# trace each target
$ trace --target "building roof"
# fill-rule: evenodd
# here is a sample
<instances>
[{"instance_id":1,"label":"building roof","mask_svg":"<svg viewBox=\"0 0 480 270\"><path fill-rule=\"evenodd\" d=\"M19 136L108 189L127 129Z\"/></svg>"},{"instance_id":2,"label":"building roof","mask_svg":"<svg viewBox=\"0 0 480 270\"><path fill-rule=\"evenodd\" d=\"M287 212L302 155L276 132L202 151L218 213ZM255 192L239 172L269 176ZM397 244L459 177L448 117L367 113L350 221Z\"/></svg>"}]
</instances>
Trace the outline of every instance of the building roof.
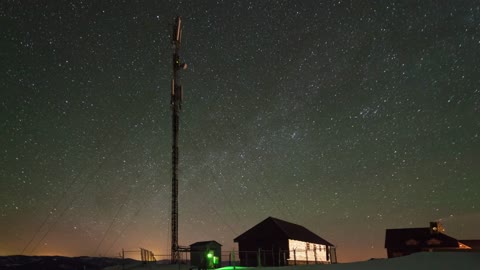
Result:
<instances>
[{"instance_id":1,"label":"building roof","mask_svg":"<svg viewBox=\"0 0 480 270\"><path fill-rule=\"evenodd\" d=\"M221 244L213 240L209 240L211 241L204 241L196 242L190 245L190 247L195 246L203 246L213 244L217 245L222 246Z\"/></svg>"},{"instance_id":2,"label":"building roof","mask_svg":"<svg viewBox=\"0 0 480 270\"><path fill-rule=\"evenodd\" d=\"M319 244L330 246L335 246L306 228L300 225L292 223L272 217L269 217L253 227L234 239L234 242L238 242L243 239L247 237L257 228L261 226L268 226L272 225L277 227L284 234L283 236L289 239Z\"/></svg>"},{"instance_id":3,"label":"building roof","mask_svg":"<svg viewBox=\"0 0 480 270\"><path fill-rule=\"evenodd\" d=\"M431 233L430 228L426 227L427 228L413 228L391 229L386 230L385 244L385 248L389 249L406 249L437 248L455 248L459 247L458 240L440 232L436 233Z\"/></svg>"},{"instance_id":4,"label":"building roof","mask_svg":"<svg viewBox=\"0 0 480 270\"><path fill-rule=\"evenodd\" d=\"M480 240L472 240L468 239L470 240L457 240L460 242L465 245L466 245L471 248L475 250L480 250Z\"/></svg>"}]
</instances>

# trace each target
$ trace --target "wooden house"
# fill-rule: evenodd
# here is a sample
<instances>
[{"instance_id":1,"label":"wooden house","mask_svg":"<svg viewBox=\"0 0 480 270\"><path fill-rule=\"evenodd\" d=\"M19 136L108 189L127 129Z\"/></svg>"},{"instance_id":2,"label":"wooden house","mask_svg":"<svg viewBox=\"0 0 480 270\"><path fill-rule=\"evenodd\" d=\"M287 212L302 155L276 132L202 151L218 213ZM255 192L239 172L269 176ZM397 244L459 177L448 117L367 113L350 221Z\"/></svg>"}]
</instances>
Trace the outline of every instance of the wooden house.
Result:
<instances>
[{"instance_id":1,"label":"wooden house","mask_svg":"<svg viewBox=\"0 0 480 270\"><path fill-rule=\"evenodd\" d=\"M336 263L336 254L334 245L302 226L272 217L269 217L234 239L234 242L238 242L240 263L243 266L279 266L303 264L317 264Z\"/></svg>"}]
</instances>

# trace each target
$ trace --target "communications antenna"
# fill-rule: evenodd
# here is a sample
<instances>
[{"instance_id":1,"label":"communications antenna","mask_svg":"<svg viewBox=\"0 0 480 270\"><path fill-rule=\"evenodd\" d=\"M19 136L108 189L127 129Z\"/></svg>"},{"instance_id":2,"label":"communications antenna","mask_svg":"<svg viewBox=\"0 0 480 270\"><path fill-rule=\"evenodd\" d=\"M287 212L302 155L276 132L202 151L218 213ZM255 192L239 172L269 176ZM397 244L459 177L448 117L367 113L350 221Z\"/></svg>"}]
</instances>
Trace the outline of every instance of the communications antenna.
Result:
<instances>
[{"instance_id":1,"label":"communications antenna","mask_svg":"<svg viewBox=\"0 0 480 270\"><path fill-rule=\"evenodd\" d=\"M172 39L171 41L174 49L173 56L173 76L171 84L171 101L170 101L172 112L172 129L173 133L172 148L172 199L171 222L171 264L178 263L180 259L178 240L178 174L179 152L178 144L179 126L179 113L181 110L181 106L183 93L183 89L180 84L179 71L187 68L186 64L180 61L179 51L181 46L182 26L182 21L180 16L176 16L173 28Z\"/></svg>"}]
</instances>

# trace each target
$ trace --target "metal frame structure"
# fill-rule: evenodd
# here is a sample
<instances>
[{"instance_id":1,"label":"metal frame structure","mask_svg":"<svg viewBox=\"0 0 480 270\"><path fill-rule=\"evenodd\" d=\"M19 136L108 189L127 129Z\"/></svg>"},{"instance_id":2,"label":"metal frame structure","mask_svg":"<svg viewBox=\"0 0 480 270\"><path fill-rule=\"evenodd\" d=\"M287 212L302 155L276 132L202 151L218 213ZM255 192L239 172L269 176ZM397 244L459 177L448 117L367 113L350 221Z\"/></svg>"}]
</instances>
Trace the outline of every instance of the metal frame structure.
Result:
<instances>
[{"instance_id":1,"label":"metal frame structure","mask_svg":"<svg viewBox=\"0 0 480 270\"><path fill-rule=\"evenodd\" d=\"M173 28L172 39L171 41L173 46L173 77L171 85L171 101L170 101L172 112L172 190L172 198L171 221L171 263L177 263L180 259L180 251L178 243L178 176L179 150L178 146L179 126L179 113L181 110L181 106L183 93L183 89L180 83L178 72L187 68L186 63L181 63L179 53L181 45L182 27L182 21L180 16L176 16Z\"/></svg>"}]
</instances>

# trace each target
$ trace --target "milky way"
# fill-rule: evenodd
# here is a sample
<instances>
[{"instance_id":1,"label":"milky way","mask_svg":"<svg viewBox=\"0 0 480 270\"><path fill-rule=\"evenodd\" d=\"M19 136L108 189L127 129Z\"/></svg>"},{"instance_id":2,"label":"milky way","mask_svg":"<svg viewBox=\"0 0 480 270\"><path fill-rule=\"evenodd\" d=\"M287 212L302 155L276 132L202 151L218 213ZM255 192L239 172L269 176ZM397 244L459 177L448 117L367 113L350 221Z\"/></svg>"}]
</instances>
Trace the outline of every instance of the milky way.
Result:
<instances>
[{"instance_id":1,"label":"milky way","mask_svg":"<svg viewBox=\"0 0 480 270\"><path fill-rule=\"evenodd\" d=\"M116 255L122 249L145 247L159 254L169 254L170 240L171 124L170 100L171 56L170 32L174 17L180 14L184 20L182 55L189 68L182 72L184 99L180 120L179 243L184 246L202 240L217 240L227 251L236 248L232 239L269 216L303 225L335 245L340 262L386 256L384 245L385 228L426 227L429 221L442 220L449 235L459 238L479 238L480 214L480 81L480 5L474 1L367 1L193 1L110 1L3 1L0 5L0 85L1 89L0 110L0 256L9 254Z\"/></svg>"}]
</instances>

